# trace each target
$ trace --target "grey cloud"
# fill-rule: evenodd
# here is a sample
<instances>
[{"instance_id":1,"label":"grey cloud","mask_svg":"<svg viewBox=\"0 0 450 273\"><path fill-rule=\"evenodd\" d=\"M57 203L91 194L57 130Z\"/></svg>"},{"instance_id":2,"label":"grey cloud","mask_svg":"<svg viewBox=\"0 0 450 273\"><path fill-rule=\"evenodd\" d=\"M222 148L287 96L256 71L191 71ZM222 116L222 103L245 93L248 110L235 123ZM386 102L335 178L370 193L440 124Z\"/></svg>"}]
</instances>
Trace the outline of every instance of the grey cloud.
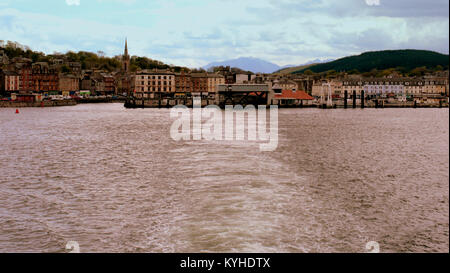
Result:
<instances>
[{"instance_id":1,"label":"grey cloud","mask_svg":"<svg viewBox=\"0 0 450 273\"><path fill-rule=\"evenodd\" d=\"M248 7L247 11L252 14L258 14L263 18L269 18L279 20L284 20L290 18L302 18L302 16L310 15L316 13L333 17L370 16L402 17L400 18L411 17L449 17L449 0L380 0L380 5L375 5L371 6L366 4L365 0L318 0L314 1L298 0L272 0L270 7Z\"/></svg>"},{"instance_id":2,"label":"grey cloud","mask_svg":"<svg viewBox=\"0 0 450 273\"><path fill-rule=\"evenodd\" d=\"M384 0L380 0L382 3L378 6L371 6L367 8L368 14L377 16L400 17L449 17L449 0L398 0L392 1Z\"/></svg>"}]
</instances>

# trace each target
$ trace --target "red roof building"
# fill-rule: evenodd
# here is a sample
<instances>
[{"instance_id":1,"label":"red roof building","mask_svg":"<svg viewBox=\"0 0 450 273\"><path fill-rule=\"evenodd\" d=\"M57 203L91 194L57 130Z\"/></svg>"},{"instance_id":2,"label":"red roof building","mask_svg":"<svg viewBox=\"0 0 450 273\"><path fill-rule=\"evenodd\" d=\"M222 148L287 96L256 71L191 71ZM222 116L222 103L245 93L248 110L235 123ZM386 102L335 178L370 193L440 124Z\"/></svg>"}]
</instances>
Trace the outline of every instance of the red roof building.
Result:
<instances>
[{"instance_id":1,"label":"red roof building","mask_svg":"<svg viewBox=\"0 0 450 273\"><path fill-rule=\"evenodd\" d=\"M295 91L288 89L289 90L284 90L283 89L281 93L275 93L273 98L272 100L272 104L276 105L285 106L301 106L311 104L314 98L307 94L306 92L302 91Z\"/></svg>"},{"instance_id":2,"label":"red roof building","mask_svg":"<svg viewBox=\"0 0 450 273\"><path fill-rule=\"evenodd\" d=\"M301 91L284 90L283 89L281 94L275 94L274 97L275 99L284 100L311 100L315 99L306 93L307 92Z\"/></svg>"}]
</instances>

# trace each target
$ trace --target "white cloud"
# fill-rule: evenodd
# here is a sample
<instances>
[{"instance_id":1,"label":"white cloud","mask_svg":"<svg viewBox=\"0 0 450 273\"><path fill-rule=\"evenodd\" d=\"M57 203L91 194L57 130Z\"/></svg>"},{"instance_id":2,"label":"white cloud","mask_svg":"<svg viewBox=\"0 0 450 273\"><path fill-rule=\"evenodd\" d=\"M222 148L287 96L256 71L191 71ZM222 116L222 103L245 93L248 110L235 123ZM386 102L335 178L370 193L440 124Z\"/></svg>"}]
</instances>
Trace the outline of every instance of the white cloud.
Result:
<instances>
[{"instance_id":1,"label":"white cloud","mask_svg":"<svg viewBox=\"0 0 450 273\"><path fill-rule=\"evenodd\" d=\"M365 0L366 4L370 6L375 6L373 5L378 6L380 5L380 0Z\"/></svg>"},{"instance_id":2,"label":"white cloud","mask_svg":"<svg viewBox=\"0 0 450 273\"><path fill-rule=\"evenodd\" d=\"M79 6L80 4L80 0L65 0L66 4L70 6L74 5Z\"/></svg>"}]
</instances>

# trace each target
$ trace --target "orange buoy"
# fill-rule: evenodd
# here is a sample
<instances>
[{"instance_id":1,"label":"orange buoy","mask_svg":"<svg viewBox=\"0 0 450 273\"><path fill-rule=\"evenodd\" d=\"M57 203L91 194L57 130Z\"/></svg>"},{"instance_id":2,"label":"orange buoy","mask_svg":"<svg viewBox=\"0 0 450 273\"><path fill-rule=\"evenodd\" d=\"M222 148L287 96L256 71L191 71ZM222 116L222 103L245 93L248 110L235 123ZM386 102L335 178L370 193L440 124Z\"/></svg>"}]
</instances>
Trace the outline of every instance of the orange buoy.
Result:
<instances>
[{"instance_id":1,"label":"orange buoy","mask_svg":"<svg viewBox=\"0 0 450 273\"><path fill-rule=\"evenodd\" d=\"M14 113L19 114L19 109L16 109L16 112Z\"/></svg>"}]
</instances>

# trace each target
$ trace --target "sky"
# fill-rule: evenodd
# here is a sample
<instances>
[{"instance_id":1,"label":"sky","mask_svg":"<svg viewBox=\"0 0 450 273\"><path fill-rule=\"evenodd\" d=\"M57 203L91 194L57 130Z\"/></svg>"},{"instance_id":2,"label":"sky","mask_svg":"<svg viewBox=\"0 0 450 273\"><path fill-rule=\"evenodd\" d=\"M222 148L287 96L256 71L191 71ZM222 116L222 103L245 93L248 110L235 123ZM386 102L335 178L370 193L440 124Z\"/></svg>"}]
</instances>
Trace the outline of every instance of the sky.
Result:
<instances>
[{"instance_id":1,"label":"sky","mask_svg":"<svg viewBox=\"0 0 450 273\"><path fill-rule=\"evenodd\" d=\"M191 67L201 67L211 62L244 57L255 57L281 65L295 65L318 59L333 59L375 50L398 49L424 49L449 54L449 0L443 0L0 0L0 40L16 41L33 49L47 53L74 51L103 51L107 56L122 55L126 36L130 55L144 56L170 64Z\"/></svg>"}]
</instances>

